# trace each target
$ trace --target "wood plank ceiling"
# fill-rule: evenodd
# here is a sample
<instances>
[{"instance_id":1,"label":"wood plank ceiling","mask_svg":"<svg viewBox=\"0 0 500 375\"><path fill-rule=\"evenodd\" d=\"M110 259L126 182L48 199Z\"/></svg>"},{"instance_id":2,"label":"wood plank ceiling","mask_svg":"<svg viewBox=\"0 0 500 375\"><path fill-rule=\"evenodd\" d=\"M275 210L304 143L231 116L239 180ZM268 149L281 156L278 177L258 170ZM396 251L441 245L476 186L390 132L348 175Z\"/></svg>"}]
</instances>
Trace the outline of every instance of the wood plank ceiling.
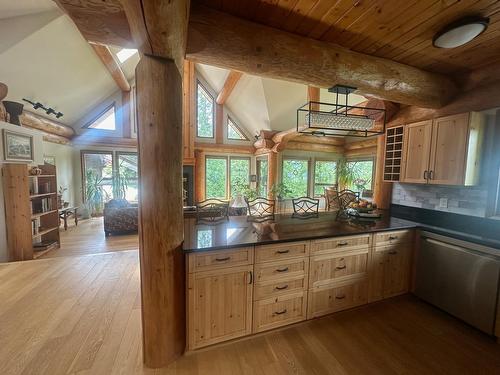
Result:
<instances>
[{"instance_id":1,"label":"wood plank ceiling","mask_svg":"<svg viewBox=\"0 0 500 375\"><path fill-rule=\"evenodd\" d=\"M492 0L359 0L195 0L194 1L248 20L319 40L339 44L354 51L385 58L433 72L447 74L462 74L500 60L500 2ZM449 23L465 15L479 15L491 18L489 28L477 39L461 47L453 49L439 49L432 46L432 39L435 33Z\"/></svg>"}]
</instances>

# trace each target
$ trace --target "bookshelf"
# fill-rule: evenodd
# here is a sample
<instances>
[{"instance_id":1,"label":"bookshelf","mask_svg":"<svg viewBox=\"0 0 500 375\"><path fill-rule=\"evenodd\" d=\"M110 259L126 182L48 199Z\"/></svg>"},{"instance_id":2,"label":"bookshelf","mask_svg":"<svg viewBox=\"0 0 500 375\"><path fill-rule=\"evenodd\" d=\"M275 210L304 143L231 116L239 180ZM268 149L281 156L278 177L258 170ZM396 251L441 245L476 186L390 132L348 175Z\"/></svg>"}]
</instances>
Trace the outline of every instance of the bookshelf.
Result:
<instances>
[{"instance_id":1,"label":"bookshelf","mask_svg":"<svg viewBox=\"0 0 500 375\"><path fill-rule=\"evenodd\" d=\"M386 143L385 147L384 168L384 181L389 182L399 181L400 177L403 144L404 126L399 126L386 129Z\"/></svg>"},{"instance_id":2,"label":"bookshelf","mask_svg":"<svg viewBox=\"0 0 500 375\"><path fill-rule=\"evenodd\" d=\"M33 176L29 172L32 166L28 166L24 164L5 164L2 168L6 217L6 224L9 261L18 261L35 259L44 254L60 246L59 229L59 216L57 198L57 190L56 167L50 164L38 165L41 173Z\"/></svg>"}]
</instances>

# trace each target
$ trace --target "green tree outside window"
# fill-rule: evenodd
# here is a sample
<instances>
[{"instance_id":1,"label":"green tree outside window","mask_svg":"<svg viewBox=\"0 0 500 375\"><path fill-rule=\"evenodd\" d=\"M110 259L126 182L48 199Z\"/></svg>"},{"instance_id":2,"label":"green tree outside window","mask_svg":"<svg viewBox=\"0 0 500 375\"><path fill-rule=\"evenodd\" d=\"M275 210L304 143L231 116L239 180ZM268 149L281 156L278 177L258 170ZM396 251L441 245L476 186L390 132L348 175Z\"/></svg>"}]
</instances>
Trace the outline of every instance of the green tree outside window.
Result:
<instances>
[{"instance_id":1,"label":"green tree outside window","mask_svg":"<svg viewBox=\"0 0 500 375\"><path fill-rule=\"evenodd\" d=\"M204 87L198 82L197 91L197 136L204 138L213 138L214 134L214 100Z\"/></svg>"}]
</instances>

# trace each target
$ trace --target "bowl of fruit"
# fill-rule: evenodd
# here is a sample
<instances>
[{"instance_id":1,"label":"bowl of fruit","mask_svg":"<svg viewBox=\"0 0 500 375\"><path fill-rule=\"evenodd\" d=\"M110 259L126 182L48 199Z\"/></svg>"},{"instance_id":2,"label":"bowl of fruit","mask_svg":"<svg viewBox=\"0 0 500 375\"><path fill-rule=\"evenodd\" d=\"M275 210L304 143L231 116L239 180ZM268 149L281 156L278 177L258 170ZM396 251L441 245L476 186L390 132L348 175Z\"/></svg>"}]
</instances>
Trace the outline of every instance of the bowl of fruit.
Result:
<instances>
[{"instance_id":1,"label":"bowl of fruit","mask_svg":"<svg viewBox=\"0 0 500 375\"><path fill-rule=\"evenodd\" d=\"M367 201L368 200L360 199L350 203L348 207L347 212L351 215L355 216L375 218L380 217L380 214L372 212L377 209L376 203Z\"/></svg>"}]
</instances>

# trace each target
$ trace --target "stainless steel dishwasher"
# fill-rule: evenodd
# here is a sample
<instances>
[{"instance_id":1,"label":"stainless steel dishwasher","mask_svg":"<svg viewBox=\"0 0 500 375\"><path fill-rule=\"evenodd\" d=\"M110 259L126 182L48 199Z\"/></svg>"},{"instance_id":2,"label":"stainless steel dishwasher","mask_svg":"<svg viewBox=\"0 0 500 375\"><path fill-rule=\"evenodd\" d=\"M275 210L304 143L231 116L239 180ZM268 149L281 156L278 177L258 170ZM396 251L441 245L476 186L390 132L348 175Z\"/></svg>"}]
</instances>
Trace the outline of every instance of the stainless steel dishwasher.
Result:
<instances>
[{"instance_id":1,"label":"stainless steel dishwasher","mask_svg":"<svg viewBox=\"0 0 500 375\"><path fill-rule=\"evenodd\" d=\"M417 262L415 294L421 298L489 334L493 334L496 314L500 272L500 251L483 246L428 232L421 231L421 245L417 255Z\"/></svg>"}]
</instances>

